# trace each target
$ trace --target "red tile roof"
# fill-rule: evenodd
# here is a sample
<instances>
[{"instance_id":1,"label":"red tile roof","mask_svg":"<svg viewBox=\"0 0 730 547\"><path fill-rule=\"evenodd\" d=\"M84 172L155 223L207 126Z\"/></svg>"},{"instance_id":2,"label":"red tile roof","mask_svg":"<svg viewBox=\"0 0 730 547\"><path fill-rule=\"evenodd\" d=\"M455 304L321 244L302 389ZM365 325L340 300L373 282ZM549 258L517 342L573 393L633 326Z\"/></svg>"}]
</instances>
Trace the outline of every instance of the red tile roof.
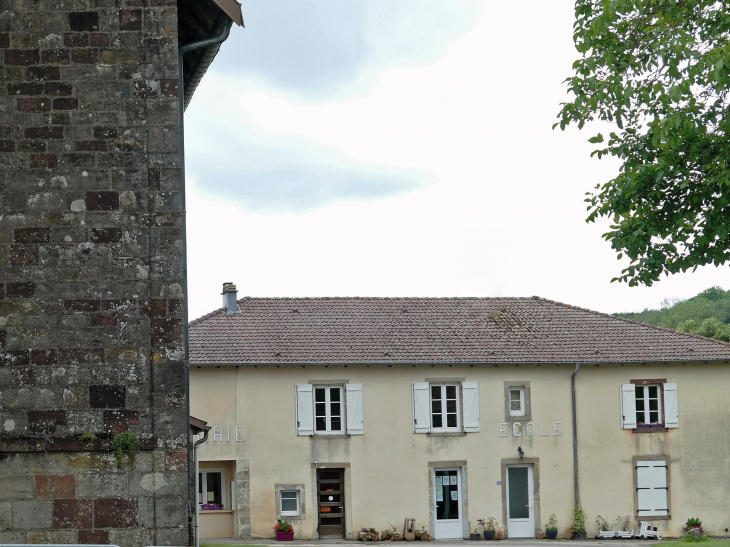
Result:
<instances>
[{"instance_id":1,"label":"red tile roof","mask_svg":"<svg viewBox=\"0 0 730 547\"><path fill-rule=\"evenodd\" d=\"M222 308L190 323L190 360L192 365L219 364L404 364L475 363L494 364L627 363L721 361L730 361L730 344L649 325L540 298L247 298L238 301L242 314L226 314Z\"/></svg>"}]
</instances>

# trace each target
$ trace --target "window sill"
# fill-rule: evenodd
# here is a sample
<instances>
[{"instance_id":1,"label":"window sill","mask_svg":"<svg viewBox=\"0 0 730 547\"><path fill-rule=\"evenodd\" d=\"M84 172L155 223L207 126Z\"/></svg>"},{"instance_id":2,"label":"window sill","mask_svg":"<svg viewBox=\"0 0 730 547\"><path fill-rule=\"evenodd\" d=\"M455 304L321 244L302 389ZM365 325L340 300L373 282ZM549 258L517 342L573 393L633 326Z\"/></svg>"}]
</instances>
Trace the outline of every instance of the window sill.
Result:
<instances>
[{"instance_id":1,"label":"window sill","mask_svg":"<svg viewBox=\"0 0 730 547\"><path fill-rule=\"evenodd\" d=\"M352 436L345 434L318 434L316 433L310 437L312 437L316 439L325 440L348 439Z\"/></svg>"},{"instance_id":2,"label":"window sill","mask_svg":"<svg viewBox=\"0 0 730 547\"><path fill-rule=\"evenodd\" d=\"M433 437L466 437L468 433L464 432L461 432L455 431L453 432L431 432L427 433L428 436Z\"/></svg>"},{"instance_id":3,"label":"window sill","mask_svg":"<svg viewBox=\"0 0 730 547\"><path fill-rule=\"evenodd\" d=\"M659 427L656 427L652 428L640 428L632 429L633 434L634 433L652 433L667 432L669 428Z\"/></svg>"},{"instance_id":4,"label":"window sill","mask_svg":"<svg viewBox=\"0 0 730 547\"><path fill-rule=\"evenodd\" d=\"M199 513L202 514L215 514L228 513L232 513L235 511L231 510L219 509L221 510L200 510Z\"/></svg>"},{"instance_id":5,"label":"window sill","mask_svg":"<svg viewBox=\"0 0 730 547\"><path fill-rule=\"evenodd\" d=\"M671 515L659 515L655 516L637 516L636 519L638 521L654 521L669 520L671 519Z\"/></svg>"}]
</instances>

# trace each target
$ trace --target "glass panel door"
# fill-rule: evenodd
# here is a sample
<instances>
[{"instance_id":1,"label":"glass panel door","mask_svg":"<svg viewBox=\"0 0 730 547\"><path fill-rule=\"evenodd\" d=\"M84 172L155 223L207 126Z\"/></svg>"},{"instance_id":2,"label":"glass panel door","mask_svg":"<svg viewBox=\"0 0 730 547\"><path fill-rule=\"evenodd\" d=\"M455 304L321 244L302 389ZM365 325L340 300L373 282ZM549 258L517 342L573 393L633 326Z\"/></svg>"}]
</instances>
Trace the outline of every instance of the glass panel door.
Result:
<instances>
[{"instance_id":1,"label":"glass panel door","mask_svg":"<svg viewBox=\"0 0 730 547\"><path fill-rule=\"evenodd\" d=\"M535 534L534 511L533 468L531 464L508 466L506 470L507 480L507 530L509 538L533 538Z\"/></svg>"},{"instance_id":2,"label":"glass panel door","mask_svg":"<svg viewBox=\"0 0 730 547\"><path fill-rule=\"evenodd\" d=\"M462 504L461 475L459 467L448 469L434 469L433 476L434 513L435 523L435 539L452 539L463 538L464 533L462 529Z\"/></svg>"}]
</instances>

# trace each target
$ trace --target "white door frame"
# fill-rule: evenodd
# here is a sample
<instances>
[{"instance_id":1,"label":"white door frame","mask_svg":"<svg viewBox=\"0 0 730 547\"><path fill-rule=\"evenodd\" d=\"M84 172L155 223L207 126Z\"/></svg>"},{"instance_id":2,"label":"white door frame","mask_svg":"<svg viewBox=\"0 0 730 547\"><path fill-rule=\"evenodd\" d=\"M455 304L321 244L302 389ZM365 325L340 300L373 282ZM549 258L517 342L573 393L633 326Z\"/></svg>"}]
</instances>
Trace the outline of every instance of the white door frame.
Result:
<instances>
[{"instance_id":1,"label":"white door frame","mask_svg":"<svg viewBox=\"0 0 730 547\"><path fill-rule=\"evenodd\" d=\"M534 471L533 464L529 463L523 464L508 464L506 467L506 492L507 530L509 538L535 538L535 502ZM509 519L509 468L527 468L528 472L528 496L529 518L523 519Z\"/></svg>"},{"instance_id":2,"label":"white door frame","mask_svg":"<svg viewBox=\"0 0 730 547\"><path fill-rule=\"evenodd\" d=\"M435 467L431 468L431 486L433 494L433 498L432 516L434 525L433 534L435 539L463 539L464 535L463 528L465 507L464 500L464 476L461 466L453 466L451 467ZM459 500L458 504L459 512L459 519L437 520L436 489L436 471L457 471L457 488Z\"/></svg>"}]
</instances>

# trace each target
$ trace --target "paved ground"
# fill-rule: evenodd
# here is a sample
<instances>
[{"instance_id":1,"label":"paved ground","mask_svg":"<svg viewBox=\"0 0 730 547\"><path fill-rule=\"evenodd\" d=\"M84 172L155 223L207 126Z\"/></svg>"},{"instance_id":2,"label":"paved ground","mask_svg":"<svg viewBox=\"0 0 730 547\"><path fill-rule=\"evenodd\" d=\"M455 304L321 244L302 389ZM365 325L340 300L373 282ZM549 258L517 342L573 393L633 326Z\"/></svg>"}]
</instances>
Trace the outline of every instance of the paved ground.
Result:
<instances>
[{"instance_id":1,"label":"paved ground","mask_svg":"<svg viewBox=\"0 0 730 547\"><path fill-rule=\"evenodd\" d=\"M310 541L306 540L295 540L290 543L284 543L269 539L254 539L246 540L217 538L213 539L207 539L201 538L200 542L208 544L255 545L270 545L277 544L283 547L310 547L327 546L335 544L346 544L351 545L355 544L356 540L343 540L339 539ZM565 547L596 547L604 544L608 547L648 547L657 540L592 540L580 541L555 539L550 544L560 543ZM424 543L430 547L486 547L486 541L477 543L466 540L442 540ZM514 539L510 540L503 540L505 547L547 547L547 540L525 539ZM371 547L377 545L385 547L393 544L390 542L369 542L364 546ZM414 545L421 545L421 542L414 542Z\"/></svg>"}]
</instances>

